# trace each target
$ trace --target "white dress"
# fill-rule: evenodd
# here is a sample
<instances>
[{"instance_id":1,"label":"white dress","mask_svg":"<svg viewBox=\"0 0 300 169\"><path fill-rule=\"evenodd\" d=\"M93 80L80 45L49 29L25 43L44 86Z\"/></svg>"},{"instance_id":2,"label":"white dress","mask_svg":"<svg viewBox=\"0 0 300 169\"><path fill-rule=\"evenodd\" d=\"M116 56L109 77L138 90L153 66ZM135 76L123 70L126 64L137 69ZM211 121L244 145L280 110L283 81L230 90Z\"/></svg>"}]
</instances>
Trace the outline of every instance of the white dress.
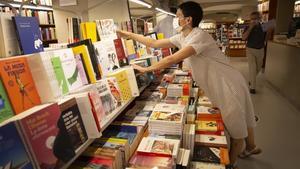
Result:
<instances>
[{"instance_id":1,"label":"white dress","mask_svg":"<svg viewBox=\"0 0 300 169\"><path fill-rule=\"evenodd\" d=\"M196 54L186 59L192 70L193 78L211 100L213 104L221 109L222 118L227 129L231 137L237 139L244 138L248 136L247 128L256 126L254 114L254 110L247 83L241 73L230 66L225 56L220 50L213 38L208 33L203 31L199 28L193 28L192 32L189 33L185 38L182 33L174 36L170 38L170 42L179 48L183 48L189 46L193 47L196 52Z\"/></svg>"}]
</instances>

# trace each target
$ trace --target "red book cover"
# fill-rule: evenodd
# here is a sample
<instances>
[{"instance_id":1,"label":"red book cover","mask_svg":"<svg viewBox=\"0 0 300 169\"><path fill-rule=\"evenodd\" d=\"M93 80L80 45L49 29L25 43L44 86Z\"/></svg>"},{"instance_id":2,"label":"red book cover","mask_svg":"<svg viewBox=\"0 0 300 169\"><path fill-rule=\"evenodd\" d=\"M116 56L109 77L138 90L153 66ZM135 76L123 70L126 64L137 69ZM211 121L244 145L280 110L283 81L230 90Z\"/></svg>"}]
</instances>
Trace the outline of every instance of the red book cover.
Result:
<instances>
[{"instance_id":1,"label":"red book cover","mask_svg":"<svg viewBox=\"0 0 300 169\"><path fill-rule=\"evenodd\" d=\"M14 57L12 58L4 59L0 61L0 75L12 106L13 110L15 114L18 114L34 106L41 104L41 101L35 86L27 61L25 57Z\"/></svg>"},{"instance_id":2,"label":"red book cover","mask_svg":"<svg viewBox=\"0 0 300 169\"><path fill-rule=\"evenodd\" d=\"M107 168L113 168L113 160L108 158L102 158L99 156L95 157L81 156L73 163L73 166L78 167L94 168L96 166L102 169Z\"/></svg>"},{"instance_id":3,"label":"red book cover","mask_svg":"<svg viewBox=\"0 0 300 169\"><path fill-rule=\"evenodd\" d=\"M120 39L115 39L114 42L115 47L117 56L119 61L119 63L121 67L124 66L128 65L128 61L124 50L123 44L121 39L119 38Z\"/></svg>"},{"instance_id":4,"label":"red book cover","mask_svg":"<svg viewBox=\"0 0 300 169\"><path fill-rule=\"evenodd\" d=\"M21 125L23 132L26 137L27 143L31 149L36 161L40 168L45 169L53 169L60 168L62 164L63 164L73 157L76 153L67 145L71 144L69 140L64 138L65 133L61 133L63 129L59 127L60 115L61 115L59 106L55 103L42 108L37 110L33 113L22 119L19 122ZM63 145L61 143L63 139ZM66 153L60 153L64 151Z\"/></svg>"},{"instance_id":5,"label":"red book cover","mask_svg":"<svg viewBox=\"0 0 300 169\"><path fill-rule=\"evenodd\" d=\"M95 119L98 130L99 131L101 131L101 124L100 126L101 121L105 116L105 111L103 106L102 103L100 96L97 92L92 91L88 93L89 97L92 106L92 110L94 118Z\"/></svg>"},{"instance_id":6,"label":"red book cover","mask_svg":"<svg viewBox=\"0 0 300 169\"><path fill-rule=\"evenodd\" d=\"M163 48L161 49L163 57L166 57L171 55L171 51L170 48Z\"/></svg>"},{"instance_id":7,"label":"red book cover","mask_svg":"<svg viewBox=\"0 0 300 169\"><path fill-rule=\"evenodd\" d=\"M224 135L224 125L222 121L223 120L202 120L200 121L196 121L196 134L203 134L220 135Z\"/></svg>"},{"instance_id":8,"label":"red book cover","mask_svg":"<svg viewBox=\"0 0 300 169\"><path fill-rule=\"evenodd\" d=\"M158 156L151 154L146 155L144 154L134 154L130 160L129 162L130 166L139 167L156 168L172 168L173 164L174 166L174 161L172 157L162 156Z\"/></svg>"}]
</instances>

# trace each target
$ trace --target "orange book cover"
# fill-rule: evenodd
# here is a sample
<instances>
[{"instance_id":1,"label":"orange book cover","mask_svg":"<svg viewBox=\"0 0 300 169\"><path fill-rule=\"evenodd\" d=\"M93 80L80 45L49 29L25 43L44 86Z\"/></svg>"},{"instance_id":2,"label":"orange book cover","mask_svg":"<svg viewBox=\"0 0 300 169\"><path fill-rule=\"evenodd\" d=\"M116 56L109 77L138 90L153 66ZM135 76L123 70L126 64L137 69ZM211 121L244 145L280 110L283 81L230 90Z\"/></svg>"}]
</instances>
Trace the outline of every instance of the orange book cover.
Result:
<instances>
[{"instance_id":1,"label":"orange book cover","mask_svg":"<svg viewBox=\"0 0 300 169\"><path fill-rule=\"evenodd\" d=\"M13 57L15 58L10 58L1 60L0 63L0 75L3 81L4 86L8 94L9 99L13 108L15 114L18 114L24 111L37 105L41 104L40 98L36 89L27 61L25 57Z\"/></svg>"}]
</instances>

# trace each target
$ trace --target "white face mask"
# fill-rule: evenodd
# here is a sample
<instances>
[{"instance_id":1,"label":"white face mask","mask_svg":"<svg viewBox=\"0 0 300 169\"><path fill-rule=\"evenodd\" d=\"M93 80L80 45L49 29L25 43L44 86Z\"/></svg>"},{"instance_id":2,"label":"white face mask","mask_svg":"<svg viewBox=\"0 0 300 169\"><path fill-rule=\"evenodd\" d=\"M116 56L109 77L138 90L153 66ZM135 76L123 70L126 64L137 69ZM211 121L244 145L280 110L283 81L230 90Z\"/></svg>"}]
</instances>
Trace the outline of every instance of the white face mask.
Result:
<instances>
[{"instance_id":1,"label":"white face mask","mask_svg":"<svg viewBox=\"0 0 300 169\"><path fill-rule=\"evenodd\" d=\"M182 31L183 27L179 25L179 18L177 17L176 16L173 20L173 27L178 33Z\"/></svg>"}]
</instances>

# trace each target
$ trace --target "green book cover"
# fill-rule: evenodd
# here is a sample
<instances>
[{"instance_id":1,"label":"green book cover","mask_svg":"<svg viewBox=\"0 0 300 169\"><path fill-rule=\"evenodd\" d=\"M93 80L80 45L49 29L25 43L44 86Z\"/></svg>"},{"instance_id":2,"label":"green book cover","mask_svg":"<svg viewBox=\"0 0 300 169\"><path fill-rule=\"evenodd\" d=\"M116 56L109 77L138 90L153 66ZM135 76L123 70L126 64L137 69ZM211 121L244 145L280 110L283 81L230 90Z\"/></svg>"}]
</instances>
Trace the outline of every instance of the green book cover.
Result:
<instances>
[{"instance_id":1,"label":"green book cover","mask_svg":"<svg viewBox=\"0 0 300 169\"><path fill-rule=\"evenodd\" d=\"M14 114L9 101L7 96L6 92L2 83L2 80L0 80L0 123L4 121L13 116L14 116Z\"/></svg>"},{"instance_id":2,"label":"green book cover","mask_svg":"<svg viewBox=\"0 0 300 169\"><path fill-rule=\"evenodd\" d=\"M63 94L67 94L69 91L68 85L66 80L64 72L62 66L61 61L59 57L52 57L51 60L56 77L57 80L59 84L60 89L62 90Z\"/></svg>"}]
</instances>

